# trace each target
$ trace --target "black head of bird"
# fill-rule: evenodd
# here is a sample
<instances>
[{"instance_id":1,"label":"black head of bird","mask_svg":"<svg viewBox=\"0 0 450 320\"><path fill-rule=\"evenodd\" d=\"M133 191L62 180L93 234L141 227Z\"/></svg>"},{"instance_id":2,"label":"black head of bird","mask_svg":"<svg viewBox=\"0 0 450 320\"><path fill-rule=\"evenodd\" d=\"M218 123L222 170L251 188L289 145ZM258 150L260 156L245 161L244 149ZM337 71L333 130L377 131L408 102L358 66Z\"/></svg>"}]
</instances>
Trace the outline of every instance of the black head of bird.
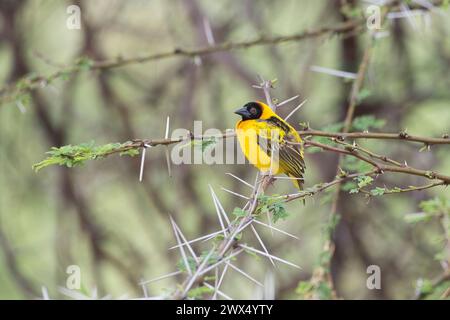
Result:
<instances>
[{"instance_id":1,"label":"black head of bird","mask_svg":"<svg viewBox=\"0 0 450 320\"><path fill-rule=\"evenodd\" d=\"M242 120L244 120L259 119L261 116L263 112L262 107L258 102L249 102L239 109L234 112L235 113L241 116L242 116Z\"/></svg>"}]
</instances>

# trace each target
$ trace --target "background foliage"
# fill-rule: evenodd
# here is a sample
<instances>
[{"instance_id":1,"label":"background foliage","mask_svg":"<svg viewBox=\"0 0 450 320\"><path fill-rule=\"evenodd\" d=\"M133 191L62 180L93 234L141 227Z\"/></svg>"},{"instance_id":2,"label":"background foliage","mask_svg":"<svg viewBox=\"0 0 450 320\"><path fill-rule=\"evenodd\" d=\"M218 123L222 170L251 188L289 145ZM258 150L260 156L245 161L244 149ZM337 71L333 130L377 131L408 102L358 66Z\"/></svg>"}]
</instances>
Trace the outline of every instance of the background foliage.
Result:
<instances>
[{"instance_id":1,"label":"background foliage","mask_svg":"<svg viewBox=\"0 0 450 320\"><path fill-rule=\"evenodd\" d=\"M197 57L177 57L103 70L90 70L92 62L117 57L132 57L182 48L198 48L209 46L205 24L210 24L216 43L251 40L263 36L285 35L345 22L368 4L362 1L250 1L204 1L198 0L160 1L108 1L0 0L0 81L3 87L13 84L24 86L38 75L48 75L74 65L84 71L66 75L37 90L16 96L0 107L0 298L19 299L41 296L41 287L45 286L53 297L62 297L58 287L66 285L66 267L75 263L81 267L83 292L88 293L96 286L100 295L142 297L141 279L150 279L175 270L179 259L177 252L168 250L175 242L168 217L169 212L189 239L217 230L218 224L208 185L212 185L228 213L243 204L243 200L221 191L221 186L244 194L246 186L226 175L230 171L247 181L253 181L256 171L248 165L192 165L172 166L172 176L168 177L164 150L148 149L143 183L138 181L140 159L114 156L72 168L52 166L36 173L31 167L42 160L49 149L69 144L92 150L93 144L107 146L93 151L98 155L134 138L160 138L164 136L166 117L170 115L172 128L192 128L194 120L203 120L203 128L233 129L237 117L231 112L250 100L265 99L262 91L251 87L258 82L256 75L278 80L272 94L281 101L297 94L308 102L290 120L298 129L303 122L316 129L338 131L342 129L352 81L310 70L315 65L356 73L369 37L363 31L340 35L327 35L285 44L258 46ZM394 174L380 177L370 199L357 190L371 184L368 176L344 185L337 209L341 220L329 220L332 193L327 191L307 200L305 207L295 200L277 211L279 219L277 227L299 236L300 241L263 231L262 235L271 252L302 266L302 271L284 266L275 269L264 259L245 258L236 263L262 282L275 278L275 298L333 298L332 287L316 279L329 270L337 297L349 299L361 298L380 299L423 297L440 298L448 287L445 281L436 289L434 283L449 266L449 190L444 187L383 196L386 190L425 183L424 177ZM428 12L410 19L387 19L388 35L376 39L364 86L360 92L352 131L406 132L416 135L438 137L449 132L450 40L449 10L444 3L440 12ZM450 174L450 150L447 145L421 149L422 145L369 139L360 145L415 167ZM306 154L306 186L332 180L336 174L337 155L312 150ZM233 298L262 297L262 291L252 284L244 285L240 275L229 273L222 287ZM82 30L66 29L67 6L74 3L82 8ZM366 288L367 265L379 265L382 273L382 290L370 290ZM176 277L148 285L149 294L156 294L179 283ZM323 247L329 226L335 227L332 238L335 248L333 255L324 254ZM293 191L290 181L280 180L271 192L281 194ZM345 158L343 170L362 170L360 162ZM294 103L280 108L280 114L286 116Z\"/></svg>"}]
</instances>

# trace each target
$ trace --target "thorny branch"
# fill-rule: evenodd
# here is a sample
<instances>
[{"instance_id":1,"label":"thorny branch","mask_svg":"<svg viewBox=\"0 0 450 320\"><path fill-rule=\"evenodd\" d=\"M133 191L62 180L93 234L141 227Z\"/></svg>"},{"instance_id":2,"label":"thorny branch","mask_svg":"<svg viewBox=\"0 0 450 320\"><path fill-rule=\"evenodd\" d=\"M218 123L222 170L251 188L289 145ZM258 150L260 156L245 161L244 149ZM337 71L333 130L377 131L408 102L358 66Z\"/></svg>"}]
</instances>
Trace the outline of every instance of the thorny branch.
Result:
<instances>
[{"instance_id":1,"label":"thorny branch","mask_svg":"<svg viewBox=\"0 0 450 320\"><path fill-rule=\"evenodd\" d=\"M365 31L363 27L367 20L361 15L360 17L332 26L323 27L283 36L274 36L270 37L264 36L248 41L225 42L200 48L176 48L164 52L154 53L132 57L128 57L119 56L115 58L97 61L81 58L73 65L62 68L47 76L41 75L32 75L26 76L11 84L0 89L0 104L12 102L36 89L44 87L59 79L78 73L85 70L106 70L118 68L134 64L138 64L165 59L176 57L185 57L192 58L199 57L216 53L244 49L258 46L275 45L292 42L298 42L307 39L316 38L327 35L343 35L360 30ZM385 13L392 12L399 8L398 0L390 1L385 4ZM413 3L409 8L419 10L430 10L427 8ZM442 4L444 0L434 0L431 5L438 6ZM269 105L273 102L268 101Z\"/></svg>"},{"instance_id":2,"label":"thorny branch","mask_svg":"<svg viewBox=\"0 0 450 320\"><path fill-rule=\"evenodd\" d=\"M52 74L47 76L36 75L31 77L26 77L20 80L16 83L8 86L0 90L0 103L11 102L19 96L49 84L56 80L84 70L102 70L113 69L130 65L175 57L185 57L194 58L198 56L203 56L221 52L248 48L256 46L269 45L300 41L305 39L318 37L323 35L336 34L344 34L361 26L366 21L363 19L346 22L333 27L326 27L285 36L267 37L261 37L250 41L232 42L226 42L198 49L178 48L164 52L128 58L118 57L114 59L99 61L92 61L84 59L80 59L75 65L59 70Z\"/></svg>"},{"instance_id":3,"label":"thorny branch","mask_svg":"<svg viewBox=\"0 0 450 320\"><path fill-rule=\"evenodd\" d=\"M381 155L376 154L361 147L342 142L346 139L394 139L422 143L428 146L440 144L450 144L449 136L444 134L442 138L432 138L412 136L404 132L398 133L386 133L348 132L351 124L357 101L357 95L362 85L370 54L371 47L367 48L353 87L343 133L332 133L315 130L308 130L300 131L301 135L307 138L305 144L341 154L355 157L372 165L374 169L368 172L339 175L332 181L319 184L309 189L295 194L280 196L285 202L314 195L334 186L339 186L344 182L362 176L375 176L388 172L397 172L420 176L430 179L436 179L440 181L423 186L406 188L400 192L428 189L437 186L448 185L450 177L438 173L413 168ZM237 219L226 227L225 238L216 246L201 260L197 260L196 270L186 278L181 287L175 291L172 297L176 299L185 298L189 290L196 284L211 287L207 282L206 273L224 263L229 264L229 259L250 248L238 242L238 236L243 230L252 225L258 205L258 196L262 194L275 178L270 176L265 176L255 183L253 193L244 209L246 214L243 218ZM284 37L262 38L247 42L225 43L195 50L183 49L177 49L163 53L127 59L121 58L89 63L88 70L101 70L121 67L135 63L140 63L178 56L193 57L211 54L217 52L248 48L253 46L277 44L287 42L296 41L328 34L343 34L357 29L363 20L354 20L334 28L324 28ZM13 86L0 90L0 103L45 85L65 75L75 73L84 70L87 66L77 65L55 73L47 77L38 77L29 78L18 88ZM117 153L160 145L167 146L187 140L200 140L208 138L207 136L189 137L174 139L167 139L167 133L165 139L153 140L134 140L104 155L106 156ZM341 144L343 148L334 147L311 140L315 136L327 137L336 144ZM210 265L208 260L213 254L217 261L214 265ZM223 138L235 136L233 132L227 132L220 137ZM269 96L268 101L272 106L272 101ZM220 292L216 286L216 294ZM394 193L388 191L384 194Z\"/></svg>"}]
</instances>

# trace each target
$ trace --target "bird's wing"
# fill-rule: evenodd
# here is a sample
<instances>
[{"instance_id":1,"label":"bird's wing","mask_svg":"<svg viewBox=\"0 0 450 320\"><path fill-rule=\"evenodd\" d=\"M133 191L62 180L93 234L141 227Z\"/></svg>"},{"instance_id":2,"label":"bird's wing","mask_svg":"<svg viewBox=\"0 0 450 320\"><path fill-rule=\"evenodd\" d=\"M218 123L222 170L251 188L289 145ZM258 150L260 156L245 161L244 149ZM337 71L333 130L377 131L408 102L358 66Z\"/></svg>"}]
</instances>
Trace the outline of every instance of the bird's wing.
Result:
<instances>
[{"instance_id":1,"label":"bird's wing","mask_svg":"<svg viewBox=\"0 0 450 320\"><path fill-rule=\"evenodd\" d=\"M306 167L303 159L302 148L299 142L301 142L293 132L292 128L282 120L275 117L264 120L259 120L265 124L261 129L265 129L271 134L259 134L257 142L263 150L267 150L267 153L271 156L273 151L278 152L279 164L280 166L287 175L297 178L302 178ZM278 132L274 139L273 133L277 131Z\"/></svg>"}]
</instances>

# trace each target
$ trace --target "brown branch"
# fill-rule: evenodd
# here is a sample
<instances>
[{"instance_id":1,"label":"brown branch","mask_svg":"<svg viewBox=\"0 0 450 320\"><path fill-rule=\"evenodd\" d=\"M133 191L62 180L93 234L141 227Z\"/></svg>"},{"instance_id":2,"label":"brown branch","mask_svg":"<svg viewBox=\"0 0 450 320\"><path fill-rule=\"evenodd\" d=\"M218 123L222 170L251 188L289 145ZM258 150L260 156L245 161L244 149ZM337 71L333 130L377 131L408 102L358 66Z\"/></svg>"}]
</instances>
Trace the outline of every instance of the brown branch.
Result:
<instances>
[{"instance_id":1,"label":"brown branch","mask_svg":"<svg viewBox=\"0 0 450 320\"><path fill-rule=\"evenodd\" d=\"M440 182L436 182L421 186L410 186L407 188L396 188L392 190L387 190L383 191L383 195L385 195L403 193L415 191L419 191L429 189L438 186L444 186L447 184L443 181L438 181ZM360 188L359 192L366 194L371 196L372 194L368 191Z\"/></svg>"},{"instance_id":2,"label":"brown branch","mask_svg":"<svg viewBox=\"0 0 450 320\"><path fill-rule=\"evenodd\" d=\"M372 176L378 174L378 170L373 170L363 173L356 173L347 175L343 177L338 178L326 183L319 184L309 190L302 191L298 193L281 196L279 197L287 202L293 201L293 200L305 198L307 196L312 196L325 190L336 185L340 185L343 182L362 176Z\"/></svg>"},{"instance_id":3,"label":"brown branch","mask_svg":"<svg viewBox=\"0 0 450 320\"><path fill-rule=\"evenodd\" d=\"M450 144L450 137L448 134L444 134L442 138L420 137L421 136L410 135L405 132L395 133L380 133L358 132L328 132L317 130L307 130L297 132L302 136L311 136L332 137L336 138L340 140L351 139L371 139L394 140L402 140L414 142L423 143L427 145Z\"/></svg>"},{"instance_id":4,"label":"brown branch","mask_svg":"<svg viewBox=\"0 0 450 320\"><path fill-rule=\"evenodd\" d=\"M403 166L387 165L375 162L375 161L361 154L355 150L351 151L312 141L308 141L304 144L310 145L321 148L321 149L341 154L353 156L357 158L370 164L378 169L379 173L388 172L393 172L402 173L419 176L429 179L437 179L442 181L446 184L450 184L450 176L445 175L428 170L424 170L413 168L409 166Z\"/></svg>"},{"instance_id":5,"label":"brown branch","mask_svg":"<svg viewBox=\"0 0 450 320\"><path fill-rule=\"evenodd\" d=\"M248 41L232 42L226 42L211 46L204 47L196 49L178 48L164 52L153 54L143 55L136 57L127 58L119 57L112 59L91 62L87 65L79 63L61 70L59 70L48 76L35 76L31 78L24 77L15 83L0 90L0 103L10 102L14 100L18 95L25 94L42 86L50 83L60 78L85 70L102 70L118 68L134 64L142 63L175 57L192 57L209 55L220 52L224 52L233 50L246 49L251 47L267 45L276 45L291 42L297 42L305 39L314 38L324 35L331 34L344 34L362 25L366 21L363 19L354 20L334 26L324 27L313 30L308 30L294 34L285 36L263 37Z\"/></svg>"}]
</instances>

